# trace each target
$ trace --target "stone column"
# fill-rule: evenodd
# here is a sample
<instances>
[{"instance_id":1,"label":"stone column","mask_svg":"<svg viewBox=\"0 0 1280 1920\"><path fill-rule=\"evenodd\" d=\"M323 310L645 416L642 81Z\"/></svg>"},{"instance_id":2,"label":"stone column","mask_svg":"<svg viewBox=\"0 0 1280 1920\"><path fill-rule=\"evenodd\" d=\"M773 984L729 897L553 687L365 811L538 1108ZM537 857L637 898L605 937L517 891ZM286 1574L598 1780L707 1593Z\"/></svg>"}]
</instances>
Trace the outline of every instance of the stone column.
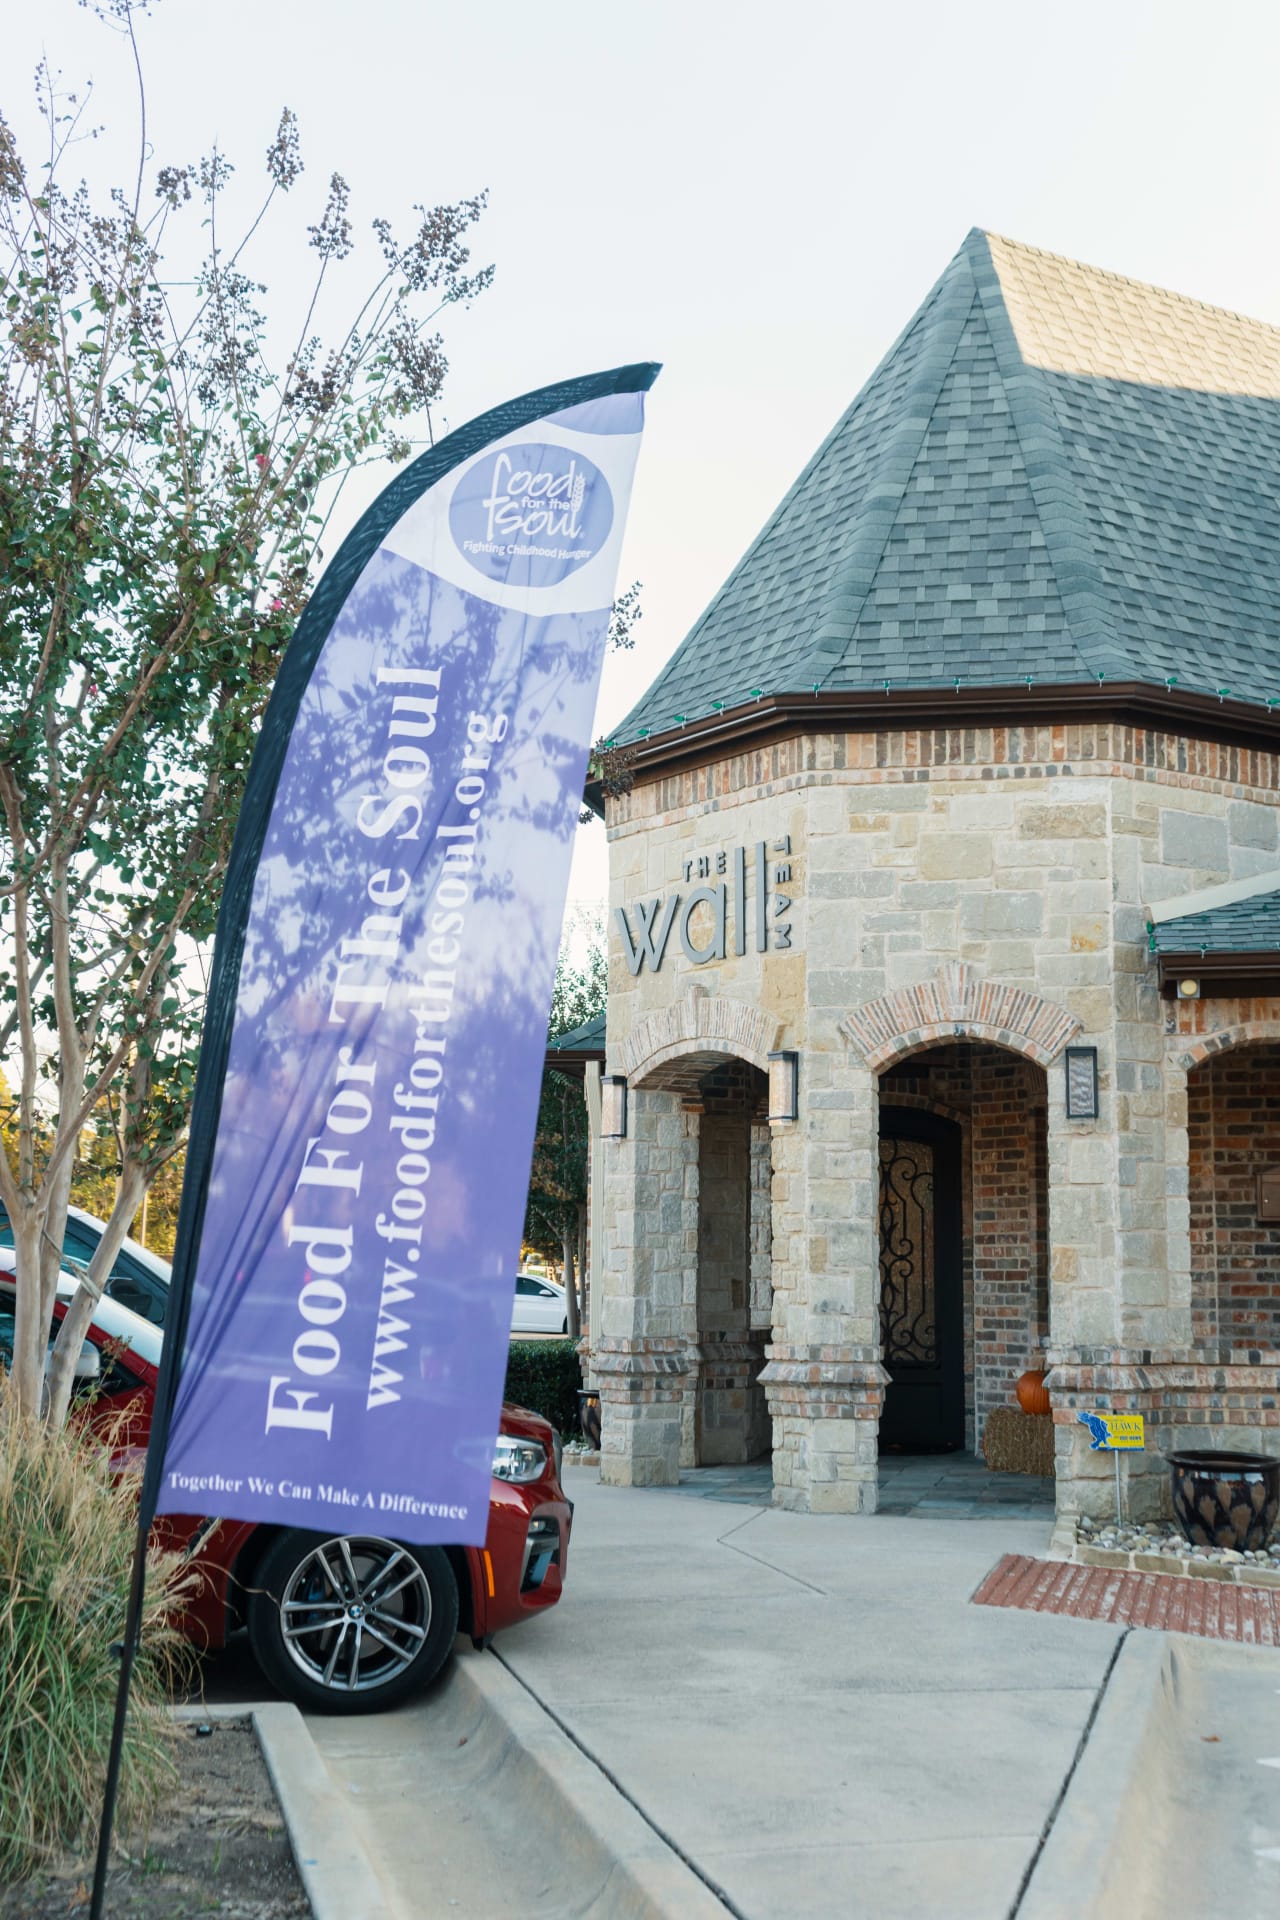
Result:
<instances>
[{"instance_id":1,"label":"stone column","mask_svg":"<svg viewBox=\"0 0 1280 1920\"><path fill-rule=\"evenodd\" d=\"M697 1116L685 1114L675 1094L630 1089L627 1139L605 1143L604 1202L592 1362L601 1397L602 1432L601 1479L615 1485L677 1485L681 1464L691 1458L696 1380L696 1280L698 1195Z\"/></svg>"},{"instance_id":2,"label":"stone column","mask_svg":"<svg viewBox=\"0 0 1280 1920\"><path fill-rule=\"evenodd\" d=\"M878 1104L874 1075L848 1056L814 1051L804 1056L799 1122L773 1125L773 1334L763 1375L773 1422L775 1505L817 1512L870 1512L876 1506L878 1421L887 1377L878 1360Z\"/></svg>"},{"instance_id":3,"label":"stone column","mask_svg":"<svg viewBox=\"0 0 1280 1920\"><path fill-rule=\"evenodd\" d=\"M1083 1405L1147 1413L1159 1404L1158 1371L1186 1356L1191 1340L1185 1076L1165 1062L1164 1021L1154 971L1146 962L1144 917L1138 908L1117 905L1112 917L1108 982L1077 991L1069 1002L1084 1022L1083 1042L1098 1045L1100 1093L1097 1121L1068 1121L1065 1116L1065 1055L1049 1071L1051 1300L1050 1389L1055 1401L1058 1506L1101 1516L1114 1515L1114 1465L1109 1454L1092 1451L1076 1416ZM1154 829L1117 794L1111 854L1120 899L1141 898L1140 850ZM1122 1460L1122 1500L1130 1518L1152 1517L1165 1501L1165 1472L1157 1447Z\"/></svg>"}]
</instances>

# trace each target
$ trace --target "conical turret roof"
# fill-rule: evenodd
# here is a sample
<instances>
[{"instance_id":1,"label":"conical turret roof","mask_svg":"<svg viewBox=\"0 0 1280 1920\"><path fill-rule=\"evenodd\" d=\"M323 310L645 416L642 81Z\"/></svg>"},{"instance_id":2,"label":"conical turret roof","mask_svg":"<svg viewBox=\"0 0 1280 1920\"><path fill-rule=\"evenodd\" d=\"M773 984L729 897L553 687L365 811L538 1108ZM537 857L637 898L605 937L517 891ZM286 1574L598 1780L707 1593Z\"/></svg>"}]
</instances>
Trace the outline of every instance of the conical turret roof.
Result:
<instances>
[{"instance_id":1,"label":"conical turret roof","mask_svg":"<svg viewBox=\"0 0 1280 1920\"><path fill-rule=\"evenodd\" d=\"M942 689L1135 685L1266 705L1280 702L1280 330L975 230L645 696L614 734L621 745L772 696Z\"/></svg>"}]
</instances>

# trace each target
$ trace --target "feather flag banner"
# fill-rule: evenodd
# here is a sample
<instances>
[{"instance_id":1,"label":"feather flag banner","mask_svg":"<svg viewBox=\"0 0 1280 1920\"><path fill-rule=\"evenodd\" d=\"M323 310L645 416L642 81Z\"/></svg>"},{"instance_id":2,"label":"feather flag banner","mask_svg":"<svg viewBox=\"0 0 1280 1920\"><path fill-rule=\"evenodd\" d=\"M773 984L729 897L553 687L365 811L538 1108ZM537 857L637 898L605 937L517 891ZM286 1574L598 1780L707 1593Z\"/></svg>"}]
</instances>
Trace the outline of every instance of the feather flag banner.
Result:
<instances>
[{"instance_id":1,"label":"feather flag banner","mask_svg":"<svg viewBox=\"0 0 1280 1920\"><path fill-rule=\"evenodd\" d=\"M219 922L174 1269L173 1293L142 1510L275 1522L332 1532L372 1526L414 1543L483 1544L555 961L592 721L647 390L658 369L645 365L566 382L498 408L426 453L384 490L321 579L287 653L254 756Z\"/></svg>"}]
</instances>

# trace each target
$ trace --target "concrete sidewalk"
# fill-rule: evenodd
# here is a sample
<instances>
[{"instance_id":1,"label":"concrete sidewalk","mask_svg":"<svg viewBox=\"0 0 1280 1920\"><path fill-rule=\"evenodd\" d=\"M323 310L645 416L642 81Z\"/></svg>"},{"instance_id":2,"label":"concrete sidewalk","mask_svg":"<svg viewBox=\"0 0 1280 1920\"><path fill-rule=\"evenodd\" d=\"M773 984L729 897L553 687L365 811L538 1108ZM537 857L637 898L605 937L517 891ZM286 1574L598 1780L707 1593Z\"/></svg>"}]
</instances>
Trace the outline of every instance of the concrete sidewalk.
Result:
<instances>
[{"instance_id":1,"label":"concrete sidewalk","mask_svg":"<svg viewBox=\"0 0 1280 1920\"><path fill-rule=\"evenodd\" d=\"M504 1636L487 1655L463 1650L422 1698L386 1716L302 1718L284 1704L254 1712L318 1920L407 1920L452 1911L480 1920L711 1920L727 1911L744 1920L917 1920L1132 1920L1172 1912L1182 1920L1268 1920L1280 1907L1280 1652L971 1603L971 1595L1002 1555L1044 1552L1051 1515L987 1519L963 1496L961 1518L944 1518L923 1473L912 1516L811 1517L743 1504L749 1475L700 1478L674 1491L604 1489L584 1470L570 1479L577 1510L566 1599L545 1620Z\"/></svg>"},{"instance_id":2,"label":"concrete sidewalk","mask_svg":"<svg viewBox=\"0 0 1280 1920\"><path fill-rule=\"evenodd\" d=\"M569 1482L577 1507L566 1599L545 1621L499 1638L497 1654L730 1908L750 1920L938 1914L949 1920L995 1920L1013 1908L1076 1756L1121 1635L1116 1627L970 1606L970 1594L1003 1552L1043 1553L1049 1526L1033 1519L803 1516L658 1490L605 1489L584 1471Z\"/></svg>"}]
</instances>

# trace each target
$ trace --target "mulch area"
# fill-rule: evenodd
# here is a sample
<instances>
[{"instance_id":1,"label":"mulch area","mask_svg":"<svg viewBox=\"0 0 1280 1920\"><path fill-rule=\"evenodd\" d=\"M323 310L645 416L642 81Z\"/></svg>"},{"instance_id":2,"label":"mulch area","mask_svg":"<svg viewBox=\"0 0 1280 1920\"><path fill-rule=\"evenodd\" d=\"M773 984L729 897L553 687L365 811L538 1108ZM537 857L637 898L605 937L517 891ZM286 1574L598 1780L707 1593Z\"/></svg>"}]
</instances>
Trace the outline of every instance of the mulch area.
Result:
<instances>
[{"instance_id":1,"label":"mulch area","mask_svg":"<svg viewBox=\"0 0 1280 1920\"><path fill-rule=\"evenodd\" d=\"M180 1777L178 1786L160 1807L147 1835L132 1835L116 1853L105 1904L110 1920L196 1920L202 1916L219 1916L221 1920L310 1920L312 1910L297 1874L283 1820L250 1722L216 1722L202 1734L189 1724L179 1728L174 1754ZM64 1859L19 1887L0 1890L0 1920L73 1920L88 1913L93 1861L90 1856Z\"/></svg>"},{"instance_id":2,"label":"mulch area","mask_svg":"<svg viewBox=\"0 0 1280 1920\"><path fill-rule=\"evenodd\" d=\"M1246 1644L1280 1646L1280 1591L1246 1587L1215 1579L1091 1567L1006 1554L972 1595L975 1604L1030 1610L1119 1625L1151 1628Z\"/></svg>"}]
</instances>

